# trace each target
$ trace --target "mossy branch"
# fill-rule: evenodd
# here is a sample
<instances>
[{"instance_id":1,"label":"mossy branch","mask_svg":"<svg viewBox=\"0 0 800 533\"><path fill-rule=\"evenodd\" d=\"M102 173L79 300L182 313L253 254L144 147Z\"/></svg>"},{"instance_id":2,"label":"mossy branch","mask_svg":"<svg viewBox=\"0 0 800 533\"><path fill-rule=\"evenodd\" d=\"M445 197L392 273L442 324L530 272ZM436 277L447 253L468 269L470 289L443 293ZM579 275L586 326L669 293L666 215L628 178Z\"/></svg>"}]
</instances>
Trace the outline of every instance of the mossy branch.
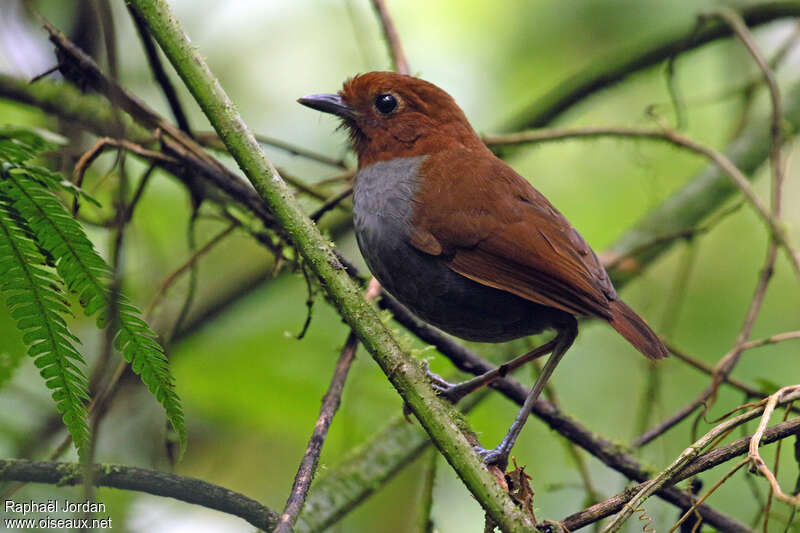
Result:
<instances>
[{"instance_id":1,"label":"mossy branch","mask_svg":"<svg viewBox=\"0 0 800 533\"><path fill-rule=\"evenodd\" d=\"M171 498L217 510L240 517L262 530L271 531L278 522L278 513L241 494L202 480L148 469L119 465L94 465L92 477L94 485L142 492ZM17 459L0 460L0 480L51 484L59 486L74 486L83 483L84 470L81 464L44 461L33 461Z\"/></svg>"},{"instance_id":2,"label":"mossy branch","mask_svg":"<svg viewBox=\"0 0 800 533\"><path fill-rule=\"evenodd\" d=\"M136 10L210 121L224 143L286 233L321 281L331 300L379 365L445 457L475 497L500 527L507 532L532 531L533 523L521 513L472 449L474 444L465 435L462 422L453 408L438 398L430 386L421 366L402 350L380 319L373 306L364 299L360 290L349 277L333 253L330 244L302 210L286 184L264 154L260 146L197 50L191 45L184 31L163 0L128 0L128 4Z\"/></svg>"},{"instance_id":3,"label":"mossy branch","mask_svg":"<svg viewBox=\"0 0 800 533\"><path fill-rule=\"evenodd\" d=\"M640 270L667 249L671 241L653 242L665 235L678 234L712 212L735 192L726 179L715 167L709 167L659 206L652 210L641 223L624 235L613 248L618 256L633 256L634 261L621 263L611 271L616 284L623 283L636 276ZM67 85L52 83L45 80L33 85L0 74L0 96L37 106L47 112L79 122L88 129L100 134L110 128L110 107L102 98L84 95ZM724 151L746 174L750 174L765 161L768 153L767 131L769 126L766 120L756 120ZM796 129L800 112L800 99L786 99L784 119ZM796 92L798 88L794 87L787 92ZM370 480L365 478L364 483L369 484Z\"/></svg>"},{"instance_id":4,"label":"mossy branch","mask_svg":"<svg viewBox=\"0 0 800 533\"><path fill-rule=\"evenodd\" d=\"M120 128L116 124L112 109L107 100L98 94L84 94L77 87L64 83L56 83L44 79L31 84L26 80L0 73L0 98L15 101L33 106L67 121L74 122L100 136L116 137ZM120 112L119 116L123 123L126 138L138 144L148 144L155 140L148 130L136 124L128 113Z\"/></svg>"}]
</instances>

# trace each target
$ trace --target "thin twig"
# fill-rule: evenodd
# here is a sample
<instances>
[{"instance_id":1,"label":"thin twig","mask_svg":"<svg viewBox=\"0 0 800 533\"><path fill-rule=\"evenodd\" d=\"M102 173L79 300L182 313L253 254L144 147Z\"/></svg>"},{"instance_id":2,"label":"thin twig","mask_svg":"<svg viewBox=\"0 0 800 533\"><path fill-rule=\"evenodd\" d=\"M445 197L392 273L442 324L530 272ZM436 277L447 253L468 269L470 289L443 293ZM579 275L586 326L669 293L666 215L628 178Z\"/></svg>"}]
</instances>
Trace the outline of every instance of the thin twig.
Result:
<instances>
[{"instance_id":1,"label":"thin twig","mask_svg":"<svg viewBox=\"0 0 800 533\"><path fill-rule=\"evenodd\" d=\"M760 485L755 478L755 476L744 476L744 479L752 496L752 500L758 508L750 522L751 527L756 527L763 514L765 507L765 499L762 495ZM750 423L749 422L738 427L742 437L749 437L753 433L748 427ZM785 406L788 411L792 404L788 404Z\"/></svg>"},{"instance_id":2,"label":"thin twig","mask_svg":"<svg viewBox=\"0 0 800 533\"><path fill-rule=\"evenodd\" d=\"M686 418L715 394L720 384L726 382L754 397L762 397L763 393L747 385L729 377L730 372L724 371L736 357L740 356L745 350L789 339L800 338L800 332L789 332L762 339L738 344L722 357L714 369L711 369L698 360L672 346L668 348L670 352L699 370L708 373L713 377L712 381L699 395L675 413L635 439L631 444L635 447L640 447L650 442ZM754 300L750 305L751 315L754 303L760 305L759 300ZM752 324L751 320L747 319L743 325ZM763 299L763 291L757 290L756 296L761 294ZM760 282L759 289L764 285Z\"/></svg>"},{"instance_id":3,"label":"thin twig","mask_svg":"<svg viewBox=\"0 0 800 533\"><path fill-rule=\"evenodd\" d=\"M685 53L698 48L709 42L732 35L731 29L725 24L711 23L695 33L695 28L682 28L661 37L650 36L647 43L638 43L625 52L615 51L589 62L587 67L567 77L506 121L504 129L508 131L546 126L569 109L600 91L622 81L630 75L658 64L676 54ZM800 6L793 2L784 1L758 2L744 7L739 10L749 26L761 25L783 17L797 17L800 13Z\"/></svg>"},{"instance_id":4,"label":"thin twig","mask_svg":"<svg viewBox=\"0 0 800 533\"><path fill-rule=\"evenodd\" d=\"M418 529L419 533L435 533L435 526L432 515L437 466L439 454L432 448L427 454L427 460L425 466L421 495L420 514L418 522Z\"/></svg>"},{"instance_id":5,"label":"thin twig","mask_svg":"<svg viewBox=\"0 0 800 533\"><path fill-rule=\"evenodd\" d=\"M722 372L718 369L724 369L735 356L740 355L746 350L786 340L800 338L800 331L794 331L775 335L767 338L746 342L736 346L721 358L717 366L713 369L673 346L668 346L669 351L680 359L688 363L692 366L712 376L714 380L704 389L702 393L672 415L634 440L632 444L635 447L641 447L650 442L683 420L709 399L715 393L720 383L727 382L753 397L762 397L763 393L739 381L729 377L729 372ZM758 291L757 294L764 294Z\"/></svg>"},{"instance_id":6,"label":"thin twig","mask_svg":"<svg viewBox=\"0 0 800 533\"><path fill-rule=\"evenodd\" d=\"M285 181L300 191L316 199L325 202L330 196L323 188L316 185L309 184L288 172L285 168L278 167L278 170Z\"/></svg>"},{"instance_id":7,"label":"thin twig","mask_svg":"<svg viewBox=\"0 0 800 533\"><path fill-rule=\"evenodd\" d=\"M771 147L770 156L773 178L772 199L774 212L779 216L780 210L781 186L783 179L783 167L781 159L781 105L780 92L774 72L756 44L751 33L741 16L735 11L728 8L720 8L700 16L704 18L720 18L728 25L745 46L763 75L770 95L771 105Z\"/></svg>"},{"instance_id":8,"label":"thin twig","mask_svg":"<svg viewBox=\"0 0 800 533\"><path fill-rule=\"evenodd\" d=\"M650 478L649 471L641 465L631 454L627 453L617 444L597 435L566 415L549 402L540 398L534 405L533 414L563 436L584 449L608 466L633 480L643 482ZM379 304L382 308L390 310L396 320L425 342L434 346L460 370L476 375L484 374L495 367L465 347L419 320L394 299L384 294ZM738 532L752 532L752 530L723 514L707 506L702 506L699 511L706 522L721 531ZM488 385L519 405L523 403L527 397L529 389L509 376L495 381ZM682 509L688 508L693 500L692 494L669 486L658 493L658 496ZM354 266L344 259L340 259L352 276L357 271Z\"/></svg>"},{"instance_id":9,"label":"thin twig","mask_svg":"<svg viewBox=\"0 0 800 533\"><path fill-rule=\"evenodd\" d=\"M651 239L629 250L624 254L613 254L608 251L600 253L599 257L605 268L609 271L619 268L623 263L652 248L662 247L680 239L690 241L697 237L710 231L713 229L730 215L738 211L744 203L741 201L723 209L712 215L703 223L693 227L684 228L680 230L655 236Z\"/></svg>"},{"instance_id":10,"label":"thin twig","mask_svg":"<svg viewBox=\"0 0 800 533\"><path fill-rule=\"evenodd\" d=\"M708 13L705 17L718 17L728 24L750 53L763 75L770 94L771 106L771 136L770 159L772 174L772 216L778 220L781 215L781 194L783 179L783 165L781 155L781 108L780 93L774 73L755 43L752 36L740 16L734 11L727 9L719 9ZM772 276L777 254L778 237L774 233L771 238L766 260L761 272L752 301L736 342L736 349L716 366L714 378L714 389L709 401L713 404L720 382L718 376L728 376L736 364L742 352L741 347L746 343L762 305L769 282Z\"/></svg>"},{"instance_id":11,"label":"thin twig","mask_svg":"<svg viewBox=\"0 0 800 533\"><path fill-rule=\"evenodd\" d=\"M721 435L740 424L757 417L765 411L765 407L761 406L726 421L713 428L701 438L684 450L667 468L651 479L641 488L624 508L604 530L604 533L613 533L619 530L624 523L631 515L634 509L639 508L646 499L663 486L672 478L698 456L701 451L711 444ZM787 403L800 397L800 386L775 400L776 403Z\"/></svg>"},{"instance_id":12,"label":"thin twig","mask_svg":"<svg viewBox=\"0 0 800 533\"><path fill-rule=\"evenodd\" d=\"M774 74L755 44L752 36L739 15L732 11L721 8L705 16L716 16L726 22L745 45L763 74L770 92L771 104L771 137L770 158L772 174L772 210L768 214L763 206L758 207L754 201L761 205L754 193L752 198L741 189L745 196L762 216L766 216L777 225L770 224L772 231L764 265L760 273L752 299L732 350L718 362L714 370L712 383L703 390L700 395L656 427L648 431L635 440L634 445L639 446L646 444L684 419L702 405L703 413L707 412L715 401L720 384L728 377L738 362L760 311L775 265L778 244L784 248L796 273L800 277L800 256L791 247L785 237L785 233L773 231L780 224L781 208L781 189L783 181L783 167L781 155L781 113L780 94ZM740 180L728 172L736 183ZM731 164L736 173L736 167ZM718 163L717 159L711 159Z\"/></svg>"},{"instance_id":13,"label":"thin twig","mask_svg":"<svg viewBox=\"0 0 800 533\"><path fill-rule=\"evenodd\" d=\"M163 280L147 308L145 315L149 317L168 290L185 272L203 256L210 251L226 237L234 231L239 225L232 222L229 226L210 239L204 246L195 252L181 265Z\"/></svg>"},{"instance_id":14,"label":"thin twig","mask_svg":"<svg viewBox=\"0 0 800 533\"><path fill-rule=\"evenodd\" d=\"M676 129L684 130L686 126L686 106L680 90L677 78L675 65L680 54L687 50L691 43L695 41L698 33L702 28L702 24L696 22L694 27L682 44L681 48L672 53L667 60L664 72L670 101L670 105L674 112ZM651 109L655 109L655 105L651 105Z\"/></svg>"},{"instance_id":15,"label":"thin twig","mask_svg":"<svg viewBox=\"0 0 800 533\"><path fill-rule=\"evenodd\" d=\"M159 133L158 137L168 153L180 159L181 166L188 165L226 194L240 202L248 208L268 226L274 225L274 218L267 211L262 200L252 188L243 183L239 177L205 151L202 146L180 129L159 115L146 104L114 80L107 77L91 57L86 54L50 23L45 21L44 27L50 34L51 40L71 63L71 66L79 70L91 87L105 95L109 100L129 114L137 123ZM193 195L201 192L191 179L191 175L172 165L172 170L175 175L183 180L190 189Z\"/></svg>"},{"instance_id":16,"label":"thin twig","mask_svg":"<svg viewBox=\"0 0 800 533\"><path fill-rule=\"evenodd\" d=\"M700 455L672 478L666 485L674 485L686 479L725 463L747 453L751 436L748 435L728 445ZM561 521L571 532L600 520L620 510L647 482L635 486L631 487L616 495L579 512L572 514ZM767 444L793 436L800 430L800 418L795 418L767 429L762 440L762 444ZM687 510L692 504L683 507Z\"/></svg>"},{"instance_id":17,"label":"thin twig","mask_svg":"<svg viewBox=\"0 0 800 533\"><path fill-rule=\"evenodd\" d=\"M197 289L199 266L199 262L194 259L189 268L189 275L188 286L176 318L168 332L164 337L163 343L169 343L170 340L182 326L193 304ZM199 206L192 205L191 214L187 224L187 233L186 237L189 250L192 256L196 256L197 248L197 237L196 233L199 210ZM232 222L228 229L232 231L238 224L234 222Z\"/></svg>"},{"instance_id":18,"label":"thin twig","mask_svg":"<svg viewBox=\"0 0 800 533\"><path fill-rule=\"evenodd\" d=\"M347 170L347 166L342 159L337 159L279 139L260 134L255 134L256 140L261 144L275 148L293 155L339 169ZM227 151L223 142L215 132L212 131L196 132L196 139L201 145L221 151Z\"/></svg>"},{"instance_id":19,"label":"thin twig","mask_svg":"<svg viewBox=\"0 0 800 533\"><path fill-rule=\"evenodd\" d=\"M309 488L314 477L321 452L332 420L339 406L346 378L357 349L359 341L355 331L351 330L341 351L330 386L324 397L317 421L294 480L292 489L277 527L273 533L290 533L295 522L305 503ZM365 294L365 300L374 301L380 294L380 284L372 277Z\"/></svg>"},{"instance_id":20,"label":"thin twig","mask_svg":"<svg viewBox=\"0 0 800 533\"><path fill-rule=\"evenodd\" d=\"M766 465L759 453L759 445L765 431L770 418L776 406L780 403L786 403L786 398L791 397L795 400L799 395L800 389L800 385L792 385L794 386L785 387L770 396L764 408L760 422L757 429L750 440L748 458L753 468L761 473L768 481L775 498L792 506L800 507L800 495L790 495L783 492L774 474Z\"/></svg>"},{"instance_id":21,"label":"thin twig","mask_svg":"<svg viewBox=\"0 0 800 533\"><path fill-rule=\"evenodd\" d=\"M728 24L745 46L762 73L769 91L771 103L771 130L770 163L772 174L771 198L772 202L772 217L780 220L783 177L783 164L781 154L782 141L781 136L781 107L780 92L774 73L755 43L752 35L739 14L734 11L722 8L708 13L704 17L718 17ZM777 255L778 235L772 234L766 260L762 269L748 313L737 340L735 350L716 366L714 378L714 391L710 398L712 404L715 399L720 382L718 376L728 376L739 359L744 345L749 337L763 302L768 284L772 276Z\"/></svg>"},{"instance_id":22,"label":"thin twig","mask_svg":"<svg viewBox=\"0 0 800 533\"><path fill-rule=\"evenodd\" d=\"M79 158L74 167L72 180L74 185L80 189L83 183L85 173L95 160L101 155L103 151L109 147L126 150L150 161L171 164L177 164L177 159L159 152L147 149L136 143L123 139L116 139L108 137L102 137L96 141L92 147L88 150ZM73 217L77 216L79 205L79 196L76 195L73 201L73 205L72 209Z\"/></svg>"},{"instance_id":23,"label":"thin twig","mask_svg":"<svg viewBox=\"0 0 800 533\"><path fill-rule=\"evenodd\" d=\"M373 7L380 20L384 36L386 40L392 62L393 70L401 74L410 75L410 69L406 58L397 32L384 0L372 0Z\"/></svg>"},{"instance_id":24,"label":"thin twig","mask_svg":"<svg viewBox=\"0 0 800 533\"><path fill-rule=\"evenodd\" d=\"M667 533L672 533L677 529L695 512L696 508L700 505L723 484L743 466L748 463L748 458L741 461L730 470L713 486L686 511Z\"/></svg>"},{"instance_id":25,"label":"thin twig","mask_svg":"<svg viewBox=\"0 0 800 533\"><path fill-rule=\"evenodd\" d=\"M667 129L655 129L621 126L587 126L589 127L533 130L503 135L484 135L483 140L488 146L506 146L526 143L545 142L574 138L619 137L647 138L670 143L704 156L724 171L760 217L767 225L773 235L784 249L797 276L800 277L800 254L792 247L785 230L783 222L772 214L758 197L749 181L727 156L707 146L690 139L675 131Z\"/></svg>"},{"instance_id":26,"label":"thin twig","mask_svg":"<svg viewBox=\"0 0 800 533\"><path fill-rule=\"evenodd\" d=\"M327 185L344 181L351 181L356 174L355 170L351 169L320 180L320 181L316 184L320 186Z\"/></svg>"},{"instance_id":27,"label":"thin twig","mask_svg":"<svg viewBox=\"0 0 800 533\"><path fill-rule=\"evenodd\" d=\"M151 163L140 179L133 196L127 207L125 215L126 222L130 222L132 220L135 209L141 199L146 188L156 168L156 164Z\"/></svg>"},{"instance_id":28,"label":"thin twig","mask_svg":"<svg viewBox=\"0 0 800 533\"><path fill-rule=\"evenodd\" d=\"M764 520L762 529L763 533L768 533L768 529L770 514L774 493L771 486L770 487L766 503L762 509L764 514ZM776 446L775 457L772 472L776 477L778 474L783 441L779 441ZM785 406L784 410L783 423L787 420L793 404L790 403Z\"/></svg>"},{"instance_id":29,"label":"thin twig","mask_svg":"<svg viewBox=\"0 0 800 533\"><path fill-rule=\"evenodd\" d=\"M325 213L337 207L344 200L350 196L353 192L353 187L350 186L328 199L310 215L311 220L317 223Z\"/></svg>"},{"instance_id":30,"label":"thin twig","mask_svg":"<svg viewBox=\"0 0 800 533\"><path fill-rule=\"evenodd\" d=\"M148 62L154 78L160 87L169 105L178 127L188 135L192 136L191 129L179 97L172 83L163 66L154 42L147 29L146 25L139 15L129 5L128 10L133 21L145 51Z\"/></svg>"},{"instance_id":31,"label":"thin twig","mask_svg":"<svg viewBox=\"0 0 800 533\"><path fill-rule=\"evenodd\" d=\"M742 111L740 112L740 116L732 132L732 137L736 136L741 132L745 125L751 110L754 105L756 92L764 78L763 73L759 73L758 79L752 79L739 90L743 95ZM800 23L796 22L794 31L784 40L774 53L768 63L772 71L775 72L784 60L795 47L800 39Z\"/></svg>"},{"instance_id":32,"label":"thin twig","mask_svg":"<svg viewBox=\"0 0 800 533\"><path fill-rule=\"evenodd\" d=\"M291 492L274 533L291 533L293 525L304 504L309 488L314 476L318 462L327 433L334 415L339 406L344 384L358 345L358 338L352 330L341 352L330 386L323 399L320 413L294 481Z\"/></svg>"},{"instance_id":33,"label":"thin twig","mask_svg":"<svg viewBox=\"0 0 800 533\"><path fill-rule=\"evenodd\" d=\"M747 350L773 344L787 340L800 339L800 330L795 331L791 331L777 334L760 339L746 342L742 346L742 350Z\"/></svg>"},{"instance_id":34,"label":"thin twig","mask_svg":"<svg viewBox=\"0 0 800 533\"><path fill-rule=\"evenodd\" d=\"M664 342L667 349L675 358L688 364L692 367L712 377L714 369L710 366L673 345L668 342ZM753 341L750 341L744 345L743 349L747 350L771 344L785 340L794 339L800 339L800 331L792 331ZM727 376L724 382L741 391L751 398L760 398L765 395L764 391L757 389L730 376ZM800 409L796 408L791 408L795 412L800 413Z\"/></svg>"},{"instance_id":35,"label":"thin twig","mask_svg":"<svg viewBox=\"0 0 800 533\"><path fill-rule=\"evenodd\" d=\"M36 82L53 73L58 71L61 65L56 64L56 65L44 71L30 79L29 84L37 83Z\"/></svg>"}]
</instances>

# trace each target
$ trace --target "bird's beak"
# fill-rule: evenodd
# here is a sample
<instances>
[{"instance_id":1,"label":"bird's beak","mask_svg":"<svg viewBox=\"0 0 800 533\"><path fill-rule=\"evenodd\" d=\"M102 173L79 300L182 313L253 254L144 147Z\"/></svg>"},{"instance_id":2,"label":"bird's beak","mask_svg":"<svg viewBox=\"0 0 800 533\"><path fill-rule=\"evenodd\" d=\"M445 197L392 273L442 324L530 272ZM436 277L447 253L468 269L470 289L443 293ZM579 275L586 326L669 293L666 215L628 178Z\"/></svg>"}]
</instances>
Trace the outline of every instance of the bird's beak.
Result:
<instances>
[{"instance_id":1,"label":"bird's beak","mask_svg":"<svg viewBox=\"0 0 800 533\"><path fill-rule=\"evenodd\" d=\"M298 103L313 109L327 113L333 114L346 119L355 119L355 113L353 109L346 105L340 96L336 94L313 94L297 99Z\"/></svg>"}]
</instances>

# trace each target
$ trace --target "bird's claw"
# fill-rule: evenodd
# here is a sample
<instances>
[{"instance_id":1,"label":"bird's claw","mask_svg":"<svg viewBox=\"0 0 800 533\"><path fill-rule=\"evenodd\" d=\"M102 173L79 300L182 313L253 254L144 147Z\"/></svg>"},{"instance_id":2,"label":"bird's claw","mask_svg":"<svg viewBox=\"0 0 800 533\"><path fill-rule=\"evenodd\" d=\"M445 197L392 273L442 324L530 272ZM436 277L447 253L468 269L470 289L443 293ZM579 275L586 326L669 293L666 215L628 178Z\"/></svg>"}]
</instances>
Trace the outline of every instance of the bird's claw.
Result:
<instances>
[{"instance_id":1,"label":"bird's claw","mask_svg":"<svg viewBox=\"0 0 800 533\"><path fill-rule=\"evenodd\" d=\"M427 361L424 362L424 367L426 375L431 383L437 391L440 390L446 389L454 385L445 380L440 376L430 371Z\"/></svg>"},{"instance_id":2,"label":"bird's claw","mask_svg":"<svg viewBox=\"0 0 800 533\"><path fill-rule=\"evenodd\" d=\"M508 451L503 450L499 447L488 450L480 446L476 446L472 448L482 459L487 466L495 466L505 473L507 467L509 454Z\"/></svg>"},{"instance_id":3,"label":"bird's claw","mask_svg":"<svg viewBox=\"0 0 800 533\"><path fill-rule=\"evenodd\" d=\"M451 383L445 380L440 376L430 371L426 360L424 364L426 374L437 396L445 399L454 404L458 403L465 394L458 384Z\"/></svg>"}]
</instances>

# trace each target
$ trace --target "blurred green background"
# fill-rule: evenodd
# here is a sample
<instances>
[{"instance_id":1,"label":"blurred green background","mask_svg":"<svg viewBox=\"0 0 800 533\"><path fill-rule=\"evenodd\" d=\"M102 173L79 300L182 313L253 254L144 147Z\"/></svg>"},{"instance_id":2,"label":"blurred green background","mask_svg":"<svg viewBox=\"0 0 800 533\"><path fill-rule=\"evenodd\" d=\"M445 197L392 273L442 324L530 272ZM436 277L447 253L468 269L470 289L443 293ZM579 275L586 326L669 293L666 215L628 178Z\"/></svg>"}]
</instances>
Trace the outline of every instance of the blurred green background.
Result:
<instances>
[{"instance_id":1,"label":"blurred green background","mask_svg":"<svg viewBox=\"0 0 800 533\"><path fill-rule=\"evenodd\" d=\"M201 260L194 319L203 322L169 348L169 355L187 417L189 449L174 471L238 490L276 510L281 510L348 329L319 295L307 336L296 341L306 316L306 285L301 275L289 273L270 279L270 257L243 232L236 232ZM388 1L413 72L452 93L479 133L495 132L538 97L570 75L619 54L628 55L663 36L692 26L698 12L724 3L698 0ZM337 91L344 79L356 73L390 68L384 41L368 0L227 1L175 0L169 3L252 130L354 162L335 120L297 105L294 99L308 93ZM596 250L602 251L637 220L705 166L703 159L657 143L614 139L547 144L516 150L508 160L562 211ZM766 231L752 211L744 206L696 241L694 262L669 340L712 365L732 346L750 300L766 251ZM588 322L552 380L565 410L600 435L627 443L637 434L637 418L648 372L648 363L606 325ZM163 279L189 257L186 235L191 203L179 183L158 173L144 196L125 240L126 291L139 306L145 308ZM677 79L688 107L686 135L720 149L728 142L744 108L741 92L730 92L758 74L740 43L725 39L684 55L677 63ZM320 477L351 448L368 439L402 411L400 399L368 355L360 350L321 459ZM162 411L140 384L130 382L121 392L101 428L97 460L165 469ZM560 437L534 419L526 427L513 453L533 477L537 518L557 520L586 506L581 480ZM0 393L0 456L45 458L64 433L44 427L56 411L30 359ZM116 532L252 531L242 520L185 503L101 488L97 497L110 508ZM652 105L664 120L673 120L662 65L637 74L581 103L559 118L557 125L614 124L653 126L645 111ZM332 530L336 532L406 532L416 528L425 459L415 462ZM0 71L29 78L53 65L53 58L41 25L21 16L16 0L3 0L0 10ZM670 296L689 248L681 243L625 288L622 296L660 332L670 312ZM169 110L151 76L138 39L122 2L113 2L122 84L168 117ZM483 531L483 512L446 464L439 461L432 516L440 532ZM780 257L753 338L800 329L800 289L784 257ZM734 376L758 386L787 385L800 381L800 345L791 341L745 353ZM709 379L672 357L660 365L661 387L648 427L676 410L704 389ZM766 496L764 480L749 483L743 470L709 499L709 503L749 524L759 506L750 485ZM494 394L468 417L484 444L493 445L504 433L517 407ZM662 469L691 442L692 417L640 452L643 462ZM793 242L800 242L800 177L794 140L787 147L786 214ZM338 172L267 147L274 164L310 182L322 181ZM40 112L0 99L0 122L56 129L58 124ZM69 34L79 2L33 1L44 15ZM587 455L591 476L604 498L624 488L625 479ZM796 23L782 20L757 29L758 41L768 55L793 33ZM167 331L188 287L185 280L174 287L151 321L161 331ZM79 491L31 484L15 495L15 500L78 497ZM76 318L75 327L90 365L102 341L92 324ZM24 349L4 308L0 310L0 353ZM678 510L653 498L646 505L659 532L677 520ZM784 88L799 81L800 53L791 52L778 73ZM194 130L211 129L181 84L177 84ZM504 346L472 345L489 357L521 352L526 345L519 342ZM779 480L790 489L798 474L786 445ZM723 388L712 418L743 401L742 395ZM114 159L104 156L86 177L91 191ZM204 243L225 226L205 219L198 226L198 242ZM782 531L790 509L775 503L771 530ZM351 258L359 256L351 234L346 232L337 242ZM107 250L110 236L102 230L89 230L98 248ZM758 193L768 198L768 168L754 181ZM434 371L448 373L447 360L428 351ZM244 285L248 288L230 305L215 303ZM726 471L723 467L701 476L708 488ZM752 112L765 114L767 101L761 89ZM522 368L518 377L530 383L532 369ZM132 177L144 167L129 157ZM774 446L763 453L772 462ZM628 531L642 527L631 519Z\"/></svg>"}]
</instances>

